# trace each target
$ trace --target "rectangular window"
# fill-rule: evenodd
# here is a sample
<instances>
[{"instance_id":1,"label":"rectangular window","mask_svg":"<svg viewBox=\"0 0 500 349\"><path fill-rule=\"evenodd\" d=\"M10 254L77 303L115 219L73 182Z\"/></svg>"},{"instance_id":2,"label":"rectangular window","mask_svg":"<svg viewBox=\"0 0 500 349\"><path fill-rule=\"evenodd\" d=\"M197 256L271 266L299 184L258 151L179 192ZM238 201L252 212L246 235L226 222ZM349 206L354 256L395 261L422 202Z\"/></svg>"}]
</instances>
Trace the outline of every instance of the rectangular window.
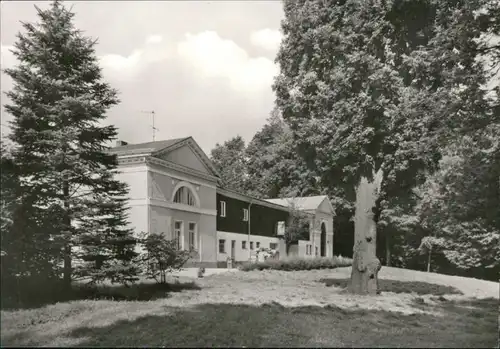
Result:
<instances>
[{"instance_id":1,"label":"rectangular window","mask_svg":"<svg viewBox=\"0 0 500 349\"><path fill-rule=\"evenodd\" d=\"M250 250L253 250L254 243L252 240L250 243Z\"/></svg>"},{"instance_id":2,"label":"rectangular window","mask_svg":"<svg viewBox=\"0 0 500 349\"><path fill-rule=\"evenodd\" d=\"M311 251L312 245L307 244L306 247L306 255L311 255Z\"/></svg>"},{"instance_id":3,"label":"rectangular window","mask_svg":"<svg viewBox=\"0 0 500 349\"><path fill-rule=\"evenodd\" d=\"M222 217L226 217L226 203L225 201L221 201L220 204L221 205L220 208L220 216Z\"/></svg>"},{"instance_id":4,"label":"rectangular window","mask_svg":"<svg viewBox=\"0 0 500 349\"><path fill-rule=\"evenodd\" d=\"M315 250L315 255L318 256L318 248L316 245Z\"/></svg>"},{"instance_id":5,"label":"rectangular window","mask_svg":"<svg viewBox=\"0 0 500 349\"><path fill-rule=\"evenodd\" d=\"M256 242L256 247L257 249L260 248L260 242Z\"/></svg>"},{"instance_id":6,"label":"rectangular window","mask_svg":"<svg viewBox=\"0 0 500 349\"><path fill-rule=\"evenodd\" d=\"M242 241L242 249L246 249L248 247L246 245L247 241Z\"/></svg>"},{"instance_id":7,"label":"rectangular window","mask_svg":"<svg viewBox=\"0 0 500 349\"><path fill-rule=\"evenodd\" d=\"M196 247L196 223L189 223L189 232L188 230L189 238L189 246L190 250L194 250Z\"/></svg>"},{"instance_id":8,"label":"rectangular window","mask_svg":"<svg viewBox=\"0 0 500 349\"><path fill-rule=\"evenodd\" d=\"M248 221L249 217L249 213L248 209L245 209L244 207L243 212L243 221Z\"/></svg>"},{"instance_id":9,"label":"rectangular window","mask_svg":"<svg viewBox=\"0 0 500 349\"><path fill-rule=\"evenodd\" d=\"M276 250L277 248L277 243L270 243L269 247L271 248L269 249Z\"/></svg>"},{"instance_id":10,"label":"rectangular window","mask_svg":"<svg viewBox=\"0 0 500 349\"><path fill-rule=\"evenodd\" d=\"M180 250L182 249L182 221L177 221L175 222L174 231L174 237L177 241L177 249Z\"/></svg>"},{"instance_id":11,"label":"rectangular window","mask_svg":"<svg viewBox=\"0 0 500 349\"><path fill-rule=\"evenodd\" d=\"M224 239L220 239L219 242L219 253L226 253L225 250L225 241Z\"/></svg>"}]
</instances>

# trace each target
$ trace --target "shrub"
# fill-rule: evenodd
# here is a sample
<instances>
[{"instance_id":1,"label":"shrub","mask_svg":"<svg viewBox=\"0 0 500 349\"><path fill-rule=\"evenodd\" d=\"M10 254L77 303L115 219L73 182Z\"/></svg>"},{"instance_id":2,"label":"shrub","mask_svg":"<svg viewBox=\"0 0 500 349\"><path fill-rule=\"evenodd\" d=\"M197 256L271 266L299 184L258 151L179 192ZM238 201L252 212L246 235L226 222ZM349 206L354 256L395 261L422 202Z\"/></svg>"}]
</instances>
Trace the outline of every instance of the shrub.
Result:
<instances>
[{"instance_id":1,"label":"shrub","mask_svg":"<svg viewBox=\"0 0 500 349\"><path fill-rule=\"evenodd\" d=\"M140 256L140 262L143 263L143 270L145 270L147 278L153 279L158 283L166 283L166 277L167 273L178 270L181 270L182 268L190 258L194 256L195 251L182 250L178 248L178 243L177 239L169 240L162 234L150 233L152 234L142 234L141 242L143 246L144 251Z\"/></svg>"},{"instance_id":2,"label":"shrub","mask_svg":"<svg viewBox=\"0 0 500 349\"><path fill-rule=\"evenodd\" d=\"M311 259L299 258L292 258L281 260L267 260L262 262L252 263L246 263L239 268L243 271L262 270L272 270L295 271L302 270L325 269L333 269L339 267L352 266L352 259L340 256L336 256L332 258L323 257Z\"/></svg>"}]
</instances>

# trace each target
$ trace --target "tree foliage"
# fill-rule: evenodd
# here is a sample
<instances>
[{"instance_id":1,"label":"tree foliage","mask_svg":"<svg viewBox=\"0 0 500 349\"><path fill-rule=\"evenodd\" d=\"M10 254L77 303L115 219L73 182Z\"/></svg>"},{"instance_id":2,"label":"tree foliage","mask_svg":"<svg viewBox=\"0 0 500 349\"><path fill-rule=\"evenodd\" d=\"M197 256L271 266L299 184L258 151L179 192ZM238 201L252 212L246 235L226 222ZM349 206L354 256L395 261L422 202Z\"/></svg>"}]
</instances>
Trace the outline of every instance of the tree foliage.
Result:
<instances>
[{"instance_id":1,"label":"tree foliage","mask_svg":"<svg viewBox=\"0 0 500 349\"><path fill-rule=\"evenodd\" d=\"M312 228L310 224L310 217L304 212L300 210L296 203L296 199L291 198L289 204L289 213L288 220L285 224L284 240L286 249L287 256L291 245L297 244L299 240L309 240L310 230Z\"/></svg>"},{"instance_id":2,"label":"tree foliage","mask_svg":"<svg viewBox=\"0 0 500 349\"><path fill-rule=\"evenodd\" d=\"M293 136L289 128L282 119L276 108L261 130L256 133L246 149L248 181L247 187L249 195L262 198L274 198L282 196L288 197L314 195L319 193L316 178L313 172L309 170L301 157L297 153Z\"/></svg>"},{"instance_id":3,"label":"tree foliage","mask_svg":"<svg viewBox=\"0 0 500 349\"><path fill-rule=\"evenodd\" d=\"M19 179L19 196L28 218L20 217L14 219L12 234L29 228L45 242L37 247L47 250L64 248L64 271L66 283L71 282L72 273L98 281L107 278L116 281L133 278L136 271L131 261L135 255L133 248L135 242L126 224L125 196L127 192L127 186L113 178L118 164L116 156L107 153L108 145L117 135L115 126L102 126L107 110L118 103L117 92L102 80L102 75L95 52L96 41L84 36L73 24L74 13L65 8L59 1L55 1L46 11L37 8L39 23L23 23L24 32L18 34L13 53L19 65L4 72L13 79L14 87L7 94L11 102L5 106L6 111L13 116L10 138L14 144L13 158ZM73 256L81 260L74 271L71 263Z\"/></svg>"},{"instance_id":4,"label":"tree foliage","mask_svg":"<svg viewBox=\"0 0 500 349\"><path fill-rule=\"evenodd\" d=\"M217 143L211 153L211 160L221 175L220 180L221 184L225 187L240 192L245 192L247 187L246 160L244 152L245 150L245 144L243 139L241 136L237 136L221 144Z\"/></svg>"},{"instance_id":5,"label":"tree foliage","mask_svg":"<svg viewBox=\"0 0 500 349\"><path fill-rule=\"evenodd\" d=\"M485 80L482 66L474 60L473 49L481 32L474 26L472 11L481 7L482 1L439 2L435 1L341 1L331 4L319 1L285 1L285 18L282 25L284 37L277 59L281 69L274 86L277 96L277 103L286 122L290 125L303 156L311 167L321 174L324 185L334 188L342 185L344 194L352 201L355 187L361 175L370 178L375 170L384 169L383 191L388 197L409 189L424 179L424 170L433 170L439 157L439 150L449 139L473 126L484 125L488 120L485 112L484 93L479 87Z\"/></svg>"},{"instance_id":6,"label":"tree foliage","mask_svg":"<svg viewBox=\"0 0 500 349\"><path fill-rule=\"evenodd\" d=\"M191 251L178 249L178 243L177 239L166 239L164 234L151 233L146 235L144 233L141 240L141 244L143 247L143 252L140 257L140 263L142 264L148 278L153 279L158 283L166 283L166 276L169 272L180 270L192 256L195 251Z\"/></svg>"},{"instance_id":7,"label":"tree foliage","mask_svg":"<svg viewBox=\"0 0 500 349\"><path fill-rule=\"evenodd\" d=\"M500 148L498 138L500 131L500 123L473 138L465 137L459 140L451 147L447 151L441 162L439 171L429 177L423 189L423 194L416 211L420 219L420 223L428 232L430 237L439 242L438 246L449 262L461 269L485 268L500 271Z\"/></svg>"}]
</instances>

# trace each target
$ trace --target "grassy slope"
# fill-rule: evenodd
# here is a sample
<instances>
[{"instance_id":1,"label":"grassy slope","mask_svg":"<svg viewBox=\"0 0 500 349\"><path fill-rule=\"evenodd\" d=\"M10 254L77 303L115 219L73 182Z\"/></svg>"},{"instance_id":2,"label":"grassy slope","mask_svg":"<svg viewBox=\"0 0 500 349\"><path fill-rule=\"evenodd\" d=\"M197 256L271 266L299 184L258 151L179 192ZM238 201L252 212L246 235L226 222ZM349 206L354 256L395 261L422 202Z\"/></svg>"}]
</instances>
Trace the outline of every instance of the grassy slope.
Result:
<instances>
[{"instance_id":1,"label":"grassy slope","mask_svg":"<svg viewBox=\"0 0 500 349\"><path fill-rule=\"evenodd\" d=\"M339 269L296 272L264 271L260 272L241 272L212 275L196 281L201 289L191 289L170 294L169 297L148 302L78 301L56 304L37 309L10 311L2 311L2 345L105 346L337 346L361 347L366 346L411 347L494 347L498 336L497 317L499 285L493 282L383 267L380 274L383 293L376 297L357 297L346 293L341 289L350 273L350 268ZM180 280L189 281L185 276L192 271L180 273Z\"/></svg>"}]
</instances>

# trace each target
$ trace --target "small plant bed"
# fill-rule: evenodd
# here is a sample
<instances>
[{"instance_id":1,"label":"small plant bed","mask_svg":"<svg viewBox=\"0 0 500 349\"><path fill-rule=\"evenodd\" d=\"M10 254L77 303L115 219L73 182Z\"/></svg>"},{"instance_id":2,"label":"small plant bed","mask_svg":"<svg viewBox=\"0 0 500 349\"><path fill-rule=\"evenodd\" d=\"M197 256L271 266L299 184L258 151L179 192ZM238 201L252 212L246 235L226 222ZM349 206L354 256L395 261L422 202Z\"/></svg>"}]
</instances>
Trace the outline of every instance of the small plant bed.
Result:
<instances>
[{"instance_id":1,"label":"small plant bed","mask_svg":"<svg viewBox=\"0 0 500 349\"><path fill-rule=\"evenodd\" d=\"M429 295L440 296L452 294L463 294L462 292L454 287L418 281L403 281L395 280L379 279L378 282L379 290L382 292L405 293L415 293L419 295ZM328 287L334 286L340 288L347 289L349 285L350 279L333 279L322 279L318 281L323 283Z\"/></svg>"},{"instance_id":2,"label":"small plant bed","mask_svg":"<svg viewBox=\"0 0 500 349\"><path fill-rule=\"evenodd\" d=\"M263 270L270 270L293 271L323 269L331 269L350 266L352 265L352 259L340 256L336 256L332 258L328 258L324 257L311 259L299 258L293 258L282 260L267 260L262 262L250 263L245 264L239 267L242 271Z\"/></svg>"}]
</instances>

